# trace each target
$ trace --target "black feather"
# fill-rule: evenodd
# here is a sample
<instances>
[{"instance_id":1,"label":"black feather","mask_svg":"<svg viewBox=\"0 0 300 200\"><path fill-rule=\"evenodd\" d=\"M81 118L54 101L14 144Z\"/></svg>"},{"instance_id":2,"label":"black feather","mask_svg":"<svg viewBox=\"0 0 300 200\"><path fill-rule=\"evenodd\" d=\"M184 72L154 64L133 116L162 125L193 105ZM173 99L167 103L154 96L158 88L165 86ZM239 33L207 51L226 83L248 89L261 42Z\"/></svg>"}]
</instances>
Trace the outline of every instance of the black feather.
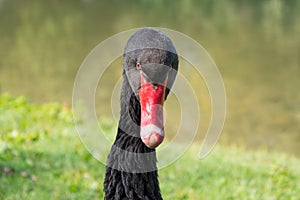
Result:
<instances>
[{"instance_id":1,"label":"black feather","mask_svg":"<svg viewBox=\"0 0 300 200\"><path fill-rule=\"evenodd\" d=\"M158 176L156 165L156 154L154 149L149 149L142 141L139 136L140 130L140 104L137 94L139 89L140 83L138 72L135 68L136 62L140 62L142 66L149 64L160 64L172 67L176 71L170 74L169 73L168 86L170 88L174 81L178 67L178 57L171 41L165 34L158 30L146 28L135 33L129 40L125 48L124 59L124 65L123 82L121 94L121 111L117 135L108 157L104 184L105 200L121 200L125 199L138 200L161 200L162 198L159 187ZM145 71L153 78L164 73L160 68L154 67ZM170 90L166 89L166 97Z\"/></svg>"}]
</instances>

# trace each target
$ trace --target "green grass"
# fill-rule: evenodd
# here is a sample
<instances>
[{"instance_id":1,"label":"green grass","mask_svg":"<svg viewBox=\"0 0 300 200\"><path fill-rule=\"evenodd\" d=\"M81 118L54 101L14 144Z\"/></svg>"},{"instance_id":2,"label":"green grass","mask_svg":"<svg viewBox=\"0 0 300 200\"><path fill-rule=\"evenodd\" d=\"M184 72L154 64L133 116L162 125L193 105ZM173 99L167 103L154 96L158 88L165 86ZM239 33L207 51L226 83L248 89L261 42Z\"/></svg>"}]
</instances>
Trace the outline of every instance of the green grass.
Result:
<instances>
[{"instance_id":1,"label":"green grass","mask_svg":"<svg viewBox=\"0 0 300 200\"><path fill-rule=\"evenodd\" d=\"M8 95L0 95L0 199L10 200L19 199L103 199L103 182L105 167L91 156L85 149L78 138L73 126L71 110L59 104L46 104L39 106L28 103L24 97L12 97ZM199 149L195 143L190 150L186 152L184 156L170 166L159 171L161 189L164 199L285 199L300 199L300 188L299 184L300 176L300 159L281 153L271 153L266 150L249 151L240 147L229 147L217 146L208 158L200 161L197 156Z\"/></svg>"},{"instance_id":2,"label":"green grass","mask_svg":"<svg viewBox=\"0 0 300 200\"><path fill-rule=\"evenodd\" d=\"M300 199L300 188L298 182L300 175L299 165L300 163L299 159L293 158L283 154L277 153L272 153L262 150L251 152L242 148L232 147L217 147L209 157L201 161L196 158L197 149L194 146L185 156L168 168L161 171L160 175L162 190L164 192L166 199L257 199Z\"/></svg>"}]
</instances>

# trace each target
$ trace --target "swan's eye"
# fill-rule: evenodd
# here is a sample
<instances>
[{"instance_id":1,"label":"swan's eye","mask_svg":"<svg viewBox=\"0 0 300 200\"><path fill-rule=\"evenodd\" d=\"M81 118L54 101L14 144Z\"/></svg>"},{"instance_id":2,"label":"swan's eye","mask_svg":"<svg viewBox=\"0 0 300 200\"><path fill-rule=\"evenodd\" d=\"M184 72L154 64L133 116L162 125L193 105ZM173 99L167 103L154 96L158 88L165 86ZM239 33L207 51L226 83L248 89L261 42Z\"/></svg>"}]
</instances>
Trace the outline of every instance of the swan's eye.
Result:
<instances>
[{"instance_id":1,"label":"swan's eye","mask_svg":"<svg viewBox=\"0 0 300 200\"><path fill-rule=\"evenodd\" d=\"M139 70L141 70L141 64L140 63L136 63L136 68Z\"/></svg>"}]
</instances>

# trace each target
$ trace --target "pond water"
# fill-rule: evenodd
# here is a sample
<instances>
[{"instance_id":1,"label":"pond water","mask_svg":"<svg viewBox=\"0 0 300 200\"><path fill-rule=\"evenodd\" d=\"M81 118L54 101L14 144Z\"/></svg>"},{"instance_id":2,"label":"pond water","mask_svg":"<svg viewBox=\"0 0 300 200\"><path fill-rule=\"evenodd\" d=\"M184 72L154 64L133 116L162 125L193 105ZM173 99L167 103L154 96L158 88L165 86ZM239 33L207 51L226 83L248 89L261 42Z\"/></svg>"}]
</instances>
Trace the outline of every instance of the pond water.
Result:
<instances>
[{"instance_id":1,"label":"pond water","mask_svg":"<svg viewBox=\"0 0 300 200\"><path fill-rule=\"evenodd\" d=\"M127 1L116 0L108 1L84 0L47 1L33 0L0 0L0 93L8 92L13 95L24 95L33 102L38 103L57 101L67 104L71 104L72 89L77 70L84 59L95 46L110 36L119 32L138 27L164 27L179 31L191 37L202 45L209 53L219 68L225 83L227 98L227 117L221 141L225 143L235 143L254 148L261 146L271 150L281 150L299 155L300 145L300 95L299 91L300 81L300 1L268 0L243 1L233 0L222 1L210 0L161 1L157 0ZM209 95L200 75L183 69L180 71L188 77L196 91L202 91L196 94L202 108L199 140L203 137L210 118L210 106ZM109 102L112 89L121 76L122 70L122 58L118 58L105 73L103 80L104 86L96 93L97 102ZM173 114L168 114L167 119L169 123L168 128L172 134L172 124L179 119L175 117L180 111L174 108L178 103L175 97L171 97L166 104L166 110L175 110ZM99 105L99 115L110 116L111 110L106 108L102 110ZM181 59L181 67L189 64Z\"/></svg>"}]
</instances>

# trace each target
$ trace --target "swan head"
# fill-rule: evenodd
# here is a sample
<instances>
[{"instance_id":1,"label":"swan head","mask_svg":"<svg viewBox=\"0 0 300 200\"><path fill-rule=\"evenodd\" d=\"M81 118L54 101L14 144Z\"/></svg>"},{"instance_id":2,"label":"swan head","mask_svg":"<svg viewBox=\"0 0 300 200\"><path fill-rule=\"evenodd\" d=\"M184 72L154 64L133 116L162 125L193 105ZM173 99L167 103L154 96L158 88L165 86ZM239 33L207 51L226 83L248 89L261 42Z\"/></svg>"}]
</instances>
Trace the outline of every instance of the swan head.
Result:
<instances>
[{"instance_id":1,"label":"swan head","mask_svg":"<svg viewBox=\"0 0 300 200\"><path fill-rule=\"evenodd\" d=\"M124 71L133 92L139 101L141 109L140 130L140 137L145 145L150 148L155 148L162 143L164 136L163 104L168 95L173 84L178 70L178 57L174 46L169 38L162 32L158 30L150 28L145 28L138 31L128 40L124 53Z\"/></svg>"}]
</instances>

